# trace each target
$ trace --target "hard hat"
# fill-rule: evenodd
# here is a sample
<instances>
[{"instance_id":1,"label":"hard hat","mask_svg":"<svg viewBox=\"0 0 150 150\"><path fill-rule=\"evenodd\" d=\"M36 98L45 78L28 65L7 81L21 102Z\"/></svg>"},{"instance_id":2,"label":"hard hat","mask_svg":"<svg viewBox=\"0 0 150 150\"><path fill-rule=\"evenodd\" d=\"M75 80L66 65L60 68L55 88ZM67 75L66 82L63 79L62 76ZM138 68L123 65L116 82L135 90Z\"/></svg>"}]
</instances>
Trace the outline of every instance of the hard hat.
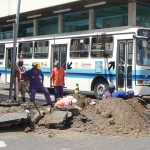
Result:
<instances>
[{"instance_id":1,"label":"hard hat","mask_svg":"<svg viewBox=\"0 0 150 150\"><path fill-rule=\"evenodd\" d=\"M77 103L77 99L72 99L72 103L75 104Z\"/></svg>"},{"instance_id":2,"label":"hard hat","mask_svg":"<svg viewBox=\"0 0 150 150\"><path fill-rule=\"evenodd\" d=\"M61 62L57 61L53 64L56 66L60 64L60 63Z\"/></svg>"},{"instance_id":3,"label":"hard hat","mask_svg":"<svg viewBox=\"0 0 150 150\"><path fill-rule=\"evenodd\" d=\"M38 63L34 62L33 61L32 66L36 66L37 64Z\"/></svg>"},{"instance_id":4,"label":"hard hat","mask_svg":"<svg viewBox=\"0 0 150 150\"><path fill-rule=\"evenodd\" d=\"M41 67L40 63L38 61L37 63L37 68L40 69Z\"/></svg>"},{"instance_id":5,"label":"hard hat","mask_svg":"<svg viewBox=\"0 0 150 150\"><path fill-rule=\"evenodd\" d=\"M128 90L128 92L127 93L131 96L133 97L134 95L134 91L132 90Z\"/></svg>"},{"instance_id":6,"label":"hard hat","mask_svg":"<svg viewBox=\"0 0 150 150\"><path fill-rule=\"evenodd\" d=\"M110 85L109 83L109 88L112 89L116 90L115 89L115 85L111 83Z\"/></svg>"}]
</instances>

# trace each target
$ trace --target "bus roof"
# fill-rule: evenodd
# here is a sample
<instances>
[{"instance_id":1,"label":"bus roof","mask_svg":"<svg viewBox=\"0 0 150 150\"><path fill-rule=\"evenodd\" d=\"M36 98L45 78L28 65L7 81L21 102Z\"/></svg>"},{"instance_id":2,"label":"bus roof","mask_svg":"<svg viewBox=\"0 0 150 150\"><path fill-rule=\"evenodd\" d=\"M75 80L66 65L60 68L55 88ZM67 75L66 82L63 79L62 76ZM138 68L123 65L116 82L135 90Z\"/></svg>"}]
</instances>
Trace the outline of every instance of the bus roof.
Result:
<instances>
[{"instance_id":1,"label":"bus roof","mask_svg":"<svg viewBox=\"0 0 150 150\"><path fill-rule=\"evenodd\" d=\"M145 29L150 30L149 28L140 27L136 26L125 26L121 27L108 28L102 29L97 29L82 31L71 32L56 34L44 35L38 36L26 37L18 38L18 42L22 41L39 40L49 40L60 39L76 37L83 36L101 35L105 35L105 34L107 35L111 34L115 35L119 34L136 33L138 29ZM0 43L8 43L13 42L13 39L7 39L3 40L0 40Z\"/></svg>"}]
</instances>

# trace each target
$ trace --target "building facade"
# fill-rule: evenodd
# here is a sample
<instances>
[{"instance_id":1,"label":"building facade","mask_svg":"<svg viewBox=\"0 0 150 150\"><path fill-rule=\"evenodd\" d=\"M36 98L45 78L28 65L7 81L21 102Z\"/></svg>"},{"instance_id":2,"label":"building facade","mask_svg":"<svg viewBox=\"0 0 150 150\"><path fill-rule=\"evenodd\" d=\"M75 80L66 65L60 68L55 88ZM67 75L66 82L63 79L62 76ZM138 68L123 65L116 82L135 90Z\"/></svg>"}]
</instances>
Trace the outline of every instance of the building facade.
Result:
<instances>
[{"instance_id":1,"label":"building facade","mask_svg":"<svg viewBox=\"0 0 150 150\"><path fill-rule=\"evenodd\" d=\"M68 33L78 31L108 28L124 26L140 26L150 28L150 11L149 7L150 5L150 1L146 0L103 0L55 0L57 1L44 0L44 4L42 0L21 0L20 13L20 20L18 33L18 37L24 37L45 35L52 34L64 33ZM13 38L13 30L16 12L17 10L18 0L0 0L1 7L0 20L0 40Z\"/></svg>"}]
</instances>

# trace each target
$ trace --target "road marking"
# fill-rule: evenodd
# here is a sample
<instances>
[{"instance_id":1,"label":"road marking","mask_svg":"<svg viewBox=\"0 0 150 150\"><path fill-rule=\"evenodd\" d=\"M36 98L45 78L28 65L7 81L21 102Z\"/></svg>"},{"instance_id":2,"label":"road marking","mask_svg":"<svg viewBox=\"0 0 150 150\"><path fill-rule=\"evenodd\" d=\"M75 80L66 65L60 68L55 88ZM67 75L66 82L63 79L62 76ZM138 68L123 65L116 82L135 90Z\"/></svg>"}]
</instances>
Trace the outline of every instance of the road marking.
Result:
<instances>
[{"instance_id":1,"label":"road marking","mask_svg":"<svg viewBox=\"0 0 150 150\"><path fill-rule=\"evenodd\" d=\"M6 145L4 141L0 141L0 149L2 147L6 147Z\"/></svg>"}]
</instances>

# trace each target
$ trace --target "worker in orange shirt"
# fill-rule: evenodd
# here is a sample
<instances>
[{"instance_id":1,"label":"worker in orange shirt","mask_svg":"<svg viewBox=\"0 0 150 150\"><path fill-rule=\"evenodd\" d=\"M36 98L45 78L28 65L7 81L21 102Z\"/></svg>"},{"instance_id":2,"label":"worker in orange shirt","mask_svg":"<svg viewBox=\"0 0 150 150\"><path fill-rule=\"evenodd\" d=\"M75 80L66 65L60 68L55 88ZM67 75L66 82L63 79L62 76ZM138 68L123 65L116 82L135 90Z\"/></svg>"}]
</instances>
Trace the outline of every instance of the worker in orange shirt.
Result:
<instances>
[{"instance_id":1,"label":"worker in orange shirt","mask_svg":"<svg viewBox=\"0 0 150 150\"><path fill-rule=\"evenodd\" d=\"M63 92L64 80L65 74L66 76L64 69L60 66L60 62L58 61L56 61L54 65L56 66L54 67L51 73L51 80L50 85L53 86L54 86L55 98L55 102L58 98L62 98L63 96Z\"/></svg>"}]
</instances>

